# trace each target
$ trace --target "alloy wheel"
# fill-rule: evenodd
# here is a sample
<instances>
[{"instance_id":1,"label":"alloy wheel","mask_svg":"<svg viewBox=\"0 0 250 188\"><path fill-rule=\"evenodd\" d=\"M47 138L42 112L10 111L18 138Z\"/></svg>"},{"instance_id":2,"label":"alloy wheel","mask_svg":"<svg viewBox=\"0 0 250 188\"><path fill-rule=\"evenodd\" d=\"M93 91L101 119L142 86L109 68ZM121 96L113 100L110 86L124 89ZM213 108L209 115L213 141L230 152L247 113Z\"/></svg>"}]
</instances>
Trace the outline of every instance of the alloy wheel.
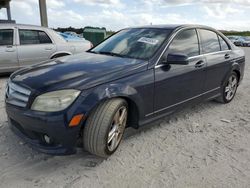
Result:
<instances>
[{"instance_id":1,"label":"alloy wheel","mask_svg":"<svg viewBox=\"0 0 250 188\"><path fill-rule=\"evenodd\" d=\"M114 151L118 146L121 140L126 126L127 118L127 108L124 106L123 106L118 109L113 118L112 125L111 123L110 129L108 135L107 143L107 147L110 152Z\"/></svg>"},{"instance_id":2,"label":"alloy wheel","mask_svg":"<svg viewBox=\"0 0 250 188\"><path fill-rule=\"evenodd\" d=\"M230 101L231 100L232 100L236 92L238 83L238 80L236 75L232 74L229 78L229 79L225 88L225 96L226 100Z\"/></svg>"}]
</instances>

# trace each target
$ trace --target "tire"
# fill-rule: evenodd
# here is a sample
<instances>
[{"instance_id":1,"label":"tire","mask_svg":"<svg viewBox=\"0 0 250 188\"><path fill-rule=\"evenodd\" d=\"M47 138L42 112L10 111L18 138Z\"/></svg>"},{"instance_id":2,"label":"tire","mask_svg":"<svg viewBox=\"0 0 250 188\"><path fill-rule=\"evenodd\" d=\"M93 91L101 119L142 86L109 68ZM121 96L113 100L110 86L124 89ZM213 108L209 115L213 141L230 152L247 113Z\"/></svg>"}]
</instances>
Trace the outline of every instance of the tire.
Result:
<instances>
[{"instance_id":1,"label":"tire","mask_svg":"<svg viewBox=\"0 0 250 188\"><path fill-rule=\"evenodd\" d=\"M115 152L119 145L121 141L126 127L128 110L128 105L126 101L122 99L117 98L117 99L108 100L100 104L90 115L87 121L83 130L83 141L84 149L93 154L102 157L107 157L111 155Z\"/></svg>"},{"instance_id":2,"label":"tire","mask_svg":"<svg viewBox=\"0 0 250 188\"><path fill-rule=\"evenodd\" d=\"M231 102L235 96L235 93L236 95L239 80L238 75L237 76L236 72L232 72L227 78L223 84L223 85L221 89L221 96L216 99L216 101L221 102L219 103L223 103L225 104Z\"/></svg>"}]
</instances>

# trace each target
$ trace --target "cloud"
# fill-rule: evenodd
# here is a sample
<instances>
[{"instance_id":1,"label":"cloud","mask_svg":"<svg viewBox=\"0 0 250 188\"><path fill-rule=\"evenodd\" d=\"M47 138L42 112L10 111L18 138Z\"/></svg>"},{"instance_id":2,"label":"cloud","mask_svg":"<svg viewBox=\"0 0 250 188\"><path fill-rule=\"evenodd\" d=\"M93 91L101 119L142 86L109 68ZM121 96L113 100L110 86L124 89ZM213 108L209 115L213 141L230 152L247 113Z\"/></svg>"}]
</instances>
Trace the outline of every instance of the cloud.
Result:
<instances>
[{"instance_id":1,"label":"cloud","mask_svg":"<svg viewBox=\"0 0 250 188\"><path fill-rule=\"evenodd\" d=\"M0 12L0 19L7 19L6 13L3 12L3 9L1 9Z\"/></svg>"},{"instance_id":2,"label":"cloud","mask_svg":"<svg viewBox=\"0 0 250 188\"><path fill-rule=\"evenodd\" d=\"M242 10L235 8L230 5L218 4L214 5L208 5L204 6L204 9L210 19L212 16L213 18L224 19L228 17L228 15L233 15L237 13L241 13L242 11Z\"/></svg>"},{"instance_id":3,"label":"cloud","mask_svg":"<svg viewBox=\"0 0 250 188\"><path fill-rule=\"evenodd\" d=\"M78 27L84 27L84 20L85 20L84 16L81 15L71 10L62 10L58 11L53 9L48 9L48 21L50 26L55 27L67 27L71 26Z\"/></svg>"},{"instance_id":4,"label":"cloud","mask_svg":"<svg viewBox=\"0 0 250 188\"><path fill-rule=\"evenodd\" d=\"M221 4L230 4L239 5L250 6L250 0L202 0L199 2L205 3L216 4L220 3Z\"/></svg>"},{"instance_id":5,"label":"cloud","mask_svg":"<svg viewBox=\"0 0 250 188\"><path fill-rule=\"evenodd\" d=\"M23 14L30 16L34 15L34 9L28 2L22 1L13 1L13 3L11 3L11 9L12 13L20 12L23 11Z\"/></svg>"},{"instance_id":6,"label":"cloud","mask_svg":"<svg viewBox=\"0 0 250 188\"><path fill-rule=\"evenodd\" d=\"M48 19L50 27L80 27L91 26L106 27L107 29L118 30L125 27L154 24L180 24L184 23L199 24L203 24L222 29L227 29L250 30L250 25L248 19L248 15L250 15L250 0L183 0L139 0L137 1L131 0L53 0L47 0ZM12 16L18 23L22 23L40 25L40 20L38 0L11 0L11 6ZM0 18L6 18L5 10L0 10Z\"/></svg>"},{"instance_id":7,"label":"cloud","mask_svg":"<svg viewBox=\"0 0 250 188\"><path fill-rule=\"evenodd\" d=\"M200 4L219 4L217 3L230 4L246 5L250 6L250 0L143 0L140 2L144 2L149 4L172 5L180 5L195 4L199 3Z\"/></svg>"},{"instance_id":8,"label":"cloud","mask_svg":"<svg viewBox=\"0 0 250 188\"><path fill-rule=\"evenodd\" d=\"M85 24L90 25L101 27L105 26L106 28L115 30L119 30L123 28L137 26L155 24L169 24L174 23L178 24L189 23L197 23L197 21L193 19L188 19L183 16L179 14L170 13L166 14L158 14L156 11L155 13L149 12L124 12L113 10L104 10L100 13L92 14L86 17L85 18ZM103 16L98 16L101 14Z\"/></svg>"},{"instance_id":9,"label":"cloud","mask_svg":"<svg viewBox=\"0 0 250 188\"><path fill-rule=\"evenodd\" d=\"M100 6L108 8L108 7L112 6L118 8L124 7L124 4L119 0L74 0L75 3L80 3L85 5L94 6Z\"/></svg>"},{"instance_id":10,"label":"cloud","mask_svg":"<svg viewBox=\"0 0 250 188\"><path fill-rule=\"evenodd\" d=\"M46 1L48 8L52 8L56 9L57 8L61 8L65 6L65 3L63 1L55 0L49 0L47 1Z\"/></svg>"},{"instance_id":11,"label":"cloud","mask_svg":"<svg viewBox=\"0 0 250 188\"><path fill-rule=\"evenodd\" d=\"M234 20L236 23L235 17L239 17L243 15L246 10L245 11L246 8L250 9L250 0L198 0L146 0L141 0L140 3L144 3L146 6L150 7L155 10L157 9L154 7L158 7L158 9L169 8L169 7L179 9L176 7L181 6L186 7L186 9L194 7L195 6L200 8L196 10L203 13L200 17L207 20L211 20L212 19L214 23L211 24L211 26L216 25L214 24L220 20L230 19L230 21ZM201 23L204 24L204 22ZM186 15L189 16L191 15Z\"/></svg>"},{"instance_id":12,"label":"cloud","mask_svg":"<svg viewBox=\"0 0 250 188\"><path fill-rule=\"evenodd\" d=\"M17 23L31 24L40 25L39 9L38 2L39 1L33 0L28 0L24 1L18 0L12 0L10 3L11 9L12 19L16 20Z\"/></svg>"}]
</instances>

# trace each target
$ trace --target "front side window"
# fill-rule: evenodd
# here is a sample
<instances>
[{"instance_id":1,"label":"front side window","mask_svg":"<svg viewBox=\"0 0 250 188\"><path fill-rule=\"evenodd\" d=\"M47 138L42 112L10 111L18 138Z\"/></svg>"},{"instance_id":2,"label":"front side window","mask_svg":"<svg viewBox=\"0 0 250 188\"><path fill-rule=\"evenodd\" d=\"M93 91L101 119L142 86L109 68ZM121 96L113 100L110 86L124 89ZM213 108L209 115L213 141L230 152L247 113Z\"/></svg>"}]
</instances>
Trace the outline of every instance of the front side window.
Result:
<instances>
[{"instance_id":1,"label":"front side window","mask_svg":"<svg viewBox=\"0 0 250 188\"><path fill-rule=\"evenodd\" d=\"M199 44L197 34L195 29L190 29L183 31L176 36L170 45L168 49L168 53L179 54L185 55L189 57L195 56L199 55Z\"/></svg>"},{"instance_id":2,"label":"front side window","mask_svg":"<svg viewBox=\"0 0 250 188\"><path fill-rule=\"evenodd\" d=\"M226 41L220 36L219 37L220 44L221 48L221 51L229 50L229 47Z\"/></svg>"},{"instance_id":3,"label":"front side window","mask_svg":"<svg viewBox=\"0 0 250 188\"><path fill-rule=\"evenodd\" d=\"M218 38L218 36L215 32L208 30L203 29L199 29L199 33L201 38L202 47L203 51L203 54L216 52L220 51L220 46Z\"/></svg>"},{"instance_id":4,"label":"front side window","mask_svg":"<svg viewBox=\"0 0 250 188\"><path fill-rule=\"evenodd\" d=\"M1 29L0 32L0 46L4 46L13 45L13 29Z\"/></svg>"},{"instance_id":5,"label":"front side window","mask_svg":"<svg viewBox=\"0 0 250 188\"><path fill-rule=\"evenodd\" d=\"M43 44L52 43L51 39L49 37L46 33L42 31L32 30L21 30L23 29L19 30L19 34L20 42L21 45L34 44Z\"/></svg>"},{"instance_id":6,"label":"front side window","mask_svg":"<svg viewBox=\"0 0 250 188\"><path fill-rule=\"evenodd\" d=\"M119 32L98 45L90 51L89 52L116 56L132 58L139 59L148 59L152 57L168 37L171 31L172 30L165 29L143 28L134 28L130 29L126 29Z\"/></svg>"}]
</instances>

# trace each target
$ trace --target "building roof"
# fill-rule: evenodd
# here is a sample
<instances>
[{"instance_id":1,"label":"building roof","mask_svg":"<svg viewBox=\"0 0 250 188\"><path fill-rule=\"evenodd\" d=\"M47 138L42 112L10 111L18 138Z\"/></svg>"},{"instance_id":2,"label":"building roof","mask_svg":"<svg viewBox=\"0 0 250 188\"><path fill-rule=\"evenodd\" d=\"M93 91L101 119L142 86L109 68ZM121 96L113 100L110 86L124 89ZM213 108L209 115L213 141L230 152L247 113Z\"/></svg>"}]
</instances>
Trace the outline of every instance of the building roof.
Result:
<instances>
[{"instance_id":1,"label":"building roof","mask_svg":"<svg viewBox=\"0 0 250 188\"><path fill-rule=\"evenodd\" d=\"M0 10L2 8L6 8L6 7L9 3L11 0L0 0Z\"/></svg>"}]
</instances>

